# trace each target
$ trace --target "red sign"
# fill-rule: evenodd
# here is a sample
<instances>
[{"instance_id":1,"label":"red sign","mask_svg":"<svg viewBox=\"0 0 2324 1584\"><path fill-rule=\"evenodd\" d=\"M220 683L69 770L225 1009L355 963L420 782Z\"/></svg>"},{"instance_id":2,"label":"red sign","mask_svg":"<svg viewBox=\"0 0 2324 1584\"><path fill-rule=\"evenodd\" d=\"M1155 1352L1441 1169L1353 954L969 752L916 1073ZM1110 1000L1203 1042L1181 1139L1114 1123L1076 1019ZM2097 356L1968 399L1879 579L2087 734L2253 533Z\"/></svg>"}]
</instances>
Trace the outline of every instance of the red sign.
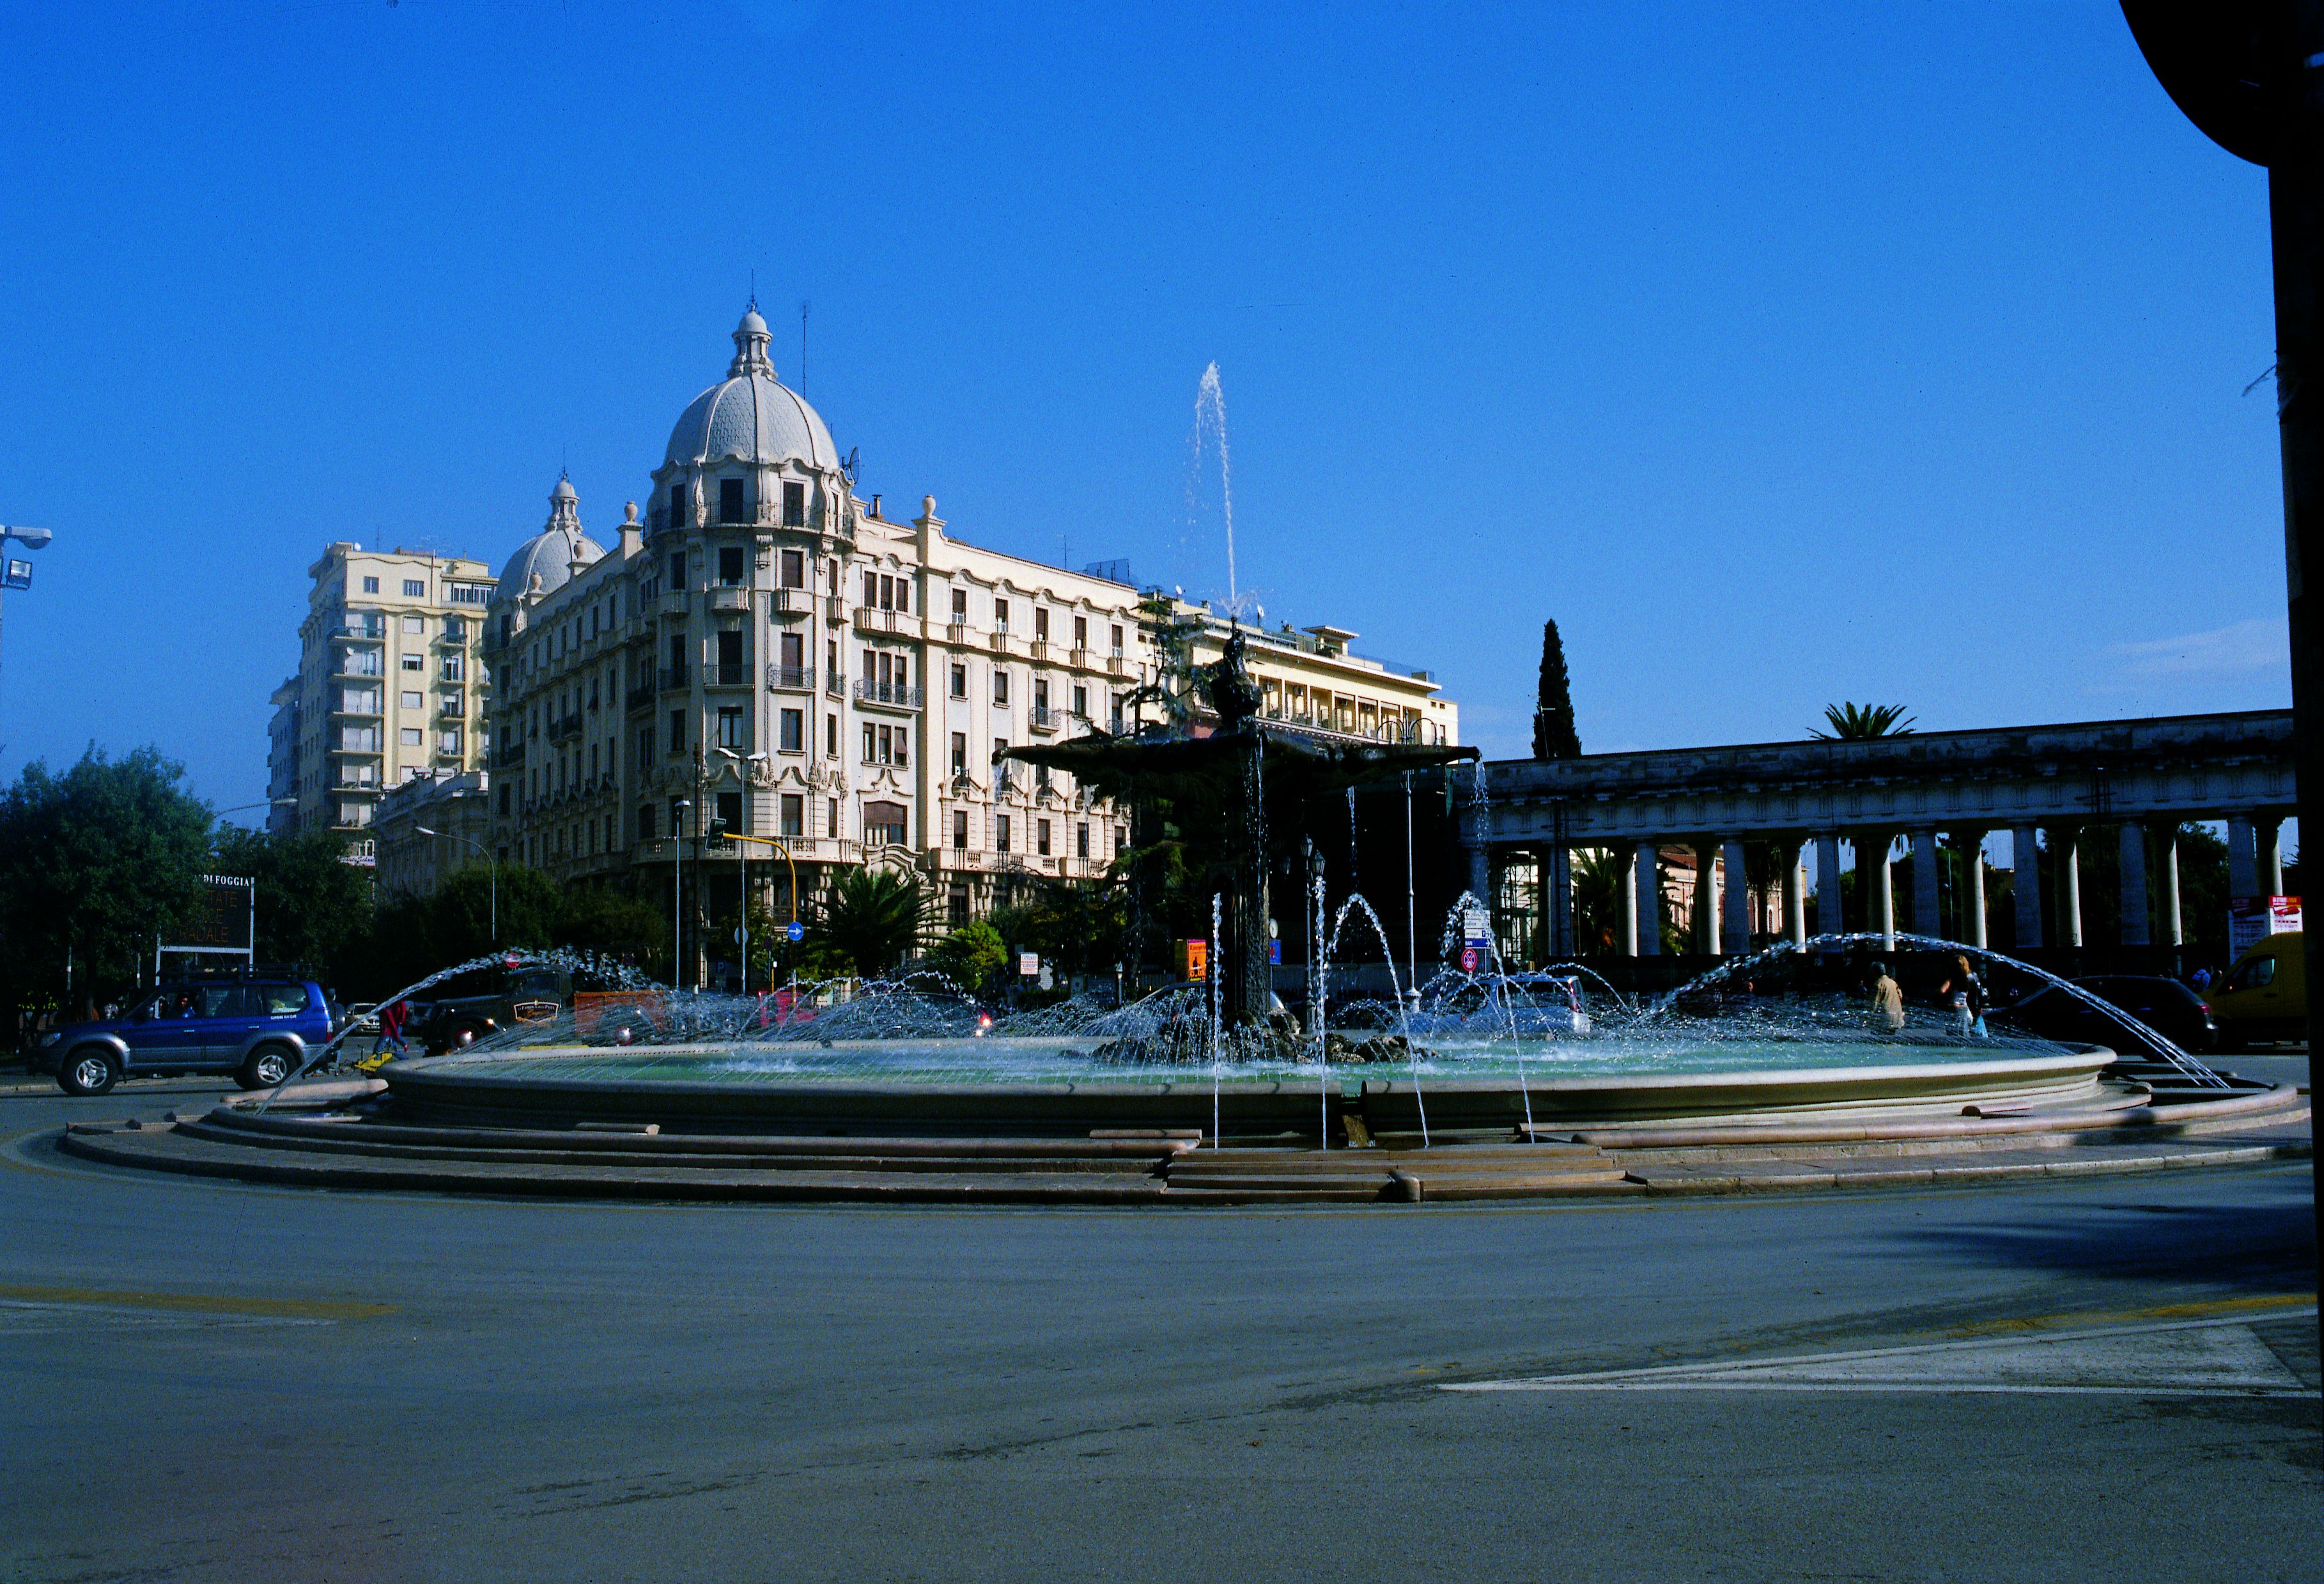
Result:
<instances>
[{"instance_id":1,"label":"red sign","mask_svg":"<svg viewBox=\"0 0 2324 1584\"><path fill-rule=\"evenodd\" d=\"M1480 959L1478 950L1473 947L1464 947L1461 953L1460 961L1462 969L1464 973L1475 973L1478 970Z\"/></svg>"}]
</instances>

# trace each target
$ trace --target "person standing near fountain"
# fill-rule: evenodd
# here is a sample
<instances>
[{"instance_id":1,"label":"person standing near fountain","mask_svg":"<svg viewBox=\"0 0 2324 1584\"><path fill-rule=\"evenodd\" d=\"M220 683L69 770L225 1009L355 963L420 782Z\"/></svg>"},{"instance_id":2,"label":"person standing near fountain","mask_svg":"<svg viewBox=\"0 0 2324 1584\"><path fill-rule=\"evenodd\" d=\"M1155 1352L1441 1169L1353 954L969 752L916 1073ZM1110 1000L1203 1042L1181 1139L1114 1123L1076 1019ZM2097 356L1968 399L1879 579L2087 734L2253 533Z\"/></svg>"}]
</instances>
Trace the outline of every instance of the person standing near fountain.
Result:
<instances>
[{"instance_id":1,"label":"person standing near fountain","mask_svg":"<svg viewBox=\"0 0 2324 1584\"><path fill-rule=\"evenodd\" d=\"M1952 971L1940 987L1939 992L1951 1010L1955 1035L1964 1038L1981 1029L1984 1001L1982 988L1966 956L1956 954L1952 960Z\"/></svg>"},{"instance_id":2,"label":"person standing near fountain","mask_svg":"<svg viewBox=\"0 0 2324 1584\"><path fill-rule=\"evenodd\" d=\"M1873 981L1870 990L1871 1005L1869 1021L1873 1031L1893 1034L1901 1032L1906 1024L1902 988L1889 974L1886 962L1876 961L1871 965Z\"/></svg>"}]
</instances>

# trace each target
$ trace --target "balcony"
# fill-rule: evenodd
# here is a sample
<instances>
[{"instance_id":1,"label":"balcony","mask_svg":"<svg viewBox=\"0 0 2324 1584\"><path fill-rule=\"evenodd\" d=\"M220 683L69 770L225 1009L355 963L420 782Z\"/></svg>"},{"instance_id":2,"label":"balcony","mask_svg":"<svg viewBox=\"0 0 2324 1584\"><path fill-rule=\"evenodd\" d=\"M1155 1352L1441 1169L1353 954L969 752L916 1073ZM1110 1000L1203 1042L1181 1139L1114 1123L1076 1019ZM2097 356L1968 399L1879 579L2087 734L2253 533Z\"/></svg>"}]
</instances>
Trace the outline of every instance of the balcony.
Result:
<instances>
[{"instance_id":1,"label":"balcony","mask_svg":"<svg viewBox=\"0 0 2324 1584\"><path fill-rule=\"evenodd\" d=\"M907 710L919 710L923 705L923 689L918 686L902 683L884 683L868 679L860 679L854 684L853 697L859 702Z\"/></svg>"},{"instance_id":2,"label":"balcony","mask_svg":"<svg viewBox=\"0 0 2324 1584\"><path fill-rule=\"evenodd\" d=\"M335 715L371 718L383 718L383 714L380 695L374 693L342 696L335 702L328 713Z\"/></svg>"},{"instance_id":3,"label":"balcony","mask_svg":"<svg viewBox=\"0 0 2324 1584\"><path fill-rule=\"evenodd\" d=\"M1010 652L1009 634L1004 627L997 629L988 635L988 646L994 654L1005 655Z\"/></svg>"},{"instance_id":4,"label":"balcony","mask_svg":"<svg viewBox=\"0 0 2324 1584\"><path fill-rule=\"evenodd\" d=\"M633 710L650 705L658 692L650 675L647 679L636 686L630 688L624 695L625 707Z\"/></svg>"},{"instance_id":5,"label":"balcony","mask_svg":"<svg viewBox=\"0 0 2324 1584\"><path fill-rule=\"evenodd\" d=\"M690 668L684 664L673 667L663 667L659 673L660 690L664 692L683 691L690 686Z\"/></svg>"},{"instance_id":6,"label":"balcony","mask_svg":"<svg viewBox=\"0 0 2324 1584\"><path fill-rule=\"evenodd\" d=\"M893 611L858 606L853 611L853 625L858 632L879 633L918 636L917 631L908 614Z\"/></svg>"},{"instance_id":7,"label":"balcony","mask_svg":"<svg viewBox=\"0 0 2324 1584\"><path fill-rule=\"evenodd\" d=\"M826 674L824 682L824 692L833 698L844 698L846 695L846 677L836 670Z\"/></svg>"},{"instance_id":8,"label":"balcony","mask_svg":"<svg viewBox=\"0 0 2324 1584\"><path fill-rule=\"evenodd\" d=\"M547 735L551 742L567 741L576 738L581 734L583 724L582 717L577 712L560 718L552 718L549 723Z\"/></svg>"},{"instance_id":9,"label":"balcony","mask_svg":"<svg viewBox=\"0 0 2324 1584\"><path fill-rule=\"evenodd\" d=\"M336 677L349 679L377 680L383 678L383 671L377 652L365 650L345 651L330 674Z\"/></svg>"},{"instance_id":10,"label":"balcony","mask_svg":"<svg viewBox=\"0 0 2324 1584\"><path fill-rule=\"evenodd\" d=\"M1050 658L1050 644L1045 638L1036 637L1028 646L1028 651L1031 658L1038 662L1047 662Z\"/></svg>"},{"instance_id":11,"label":"balcony","mask_svg":"<svg viewBox=\"0 0 2324 1584\"><path fill-rule=\"evenodd\" d=\"M463 694L453 693L439 695L438 713L440 716L457 719L465 717L465 702Z\"/></svg>"},{"instance_id":12,"label":"balcony","mask_svg":"<svg viewBox=\"0 0 2324 1584\"><path fill-rule=\"evenodd\" d=\"M688 615L691 610L690 595L686 591L672 591L659 595L657 606L659 615L683 617Z\"/></svg>"},{"instance_id":13,"label":"balcony","mask_svg":"<svg viewBox=\"0 0 2324 1584\"><path fill-rule=\"evenodd\" d=\"M741 662L705 663L703 669L703 679L705 686L736 687L751 686L751 668Z\"/></svg>"},{"instance_id":14,"label":"balcony","mask_svg":"<svg viewBox=\"0 0 2324 1584\"><path fill-rule=\"evenodd\" d=\"M329 639L369 642L383 642L387 636L386 625L383 622L378 624L345 623L329 626L325 631L325 636Z\"/></svg>"},{"instance_id":15,"label":"balcony","mask_svg":"<svg viewBox=\"0 0 2324 1584\"><path fill-rule=\"evenodd\" d=\"M1068 711L1037 704L1029 711L1029 723L1033 730L1047 732L1058 731L1070 723L1071 716Z\"/></svg>"},{"instance_id":16,"label":"balcony","mask_svg":"<svg viewBox=\"0 0 2324 1584\"><path fill-rule=\"evenodd\" d=\"M804 589L779 589L771 592L770 598L770 612L777 615L806 614L811 608L810 597Z\"/></svg>"},{"instance_id":17,"label":"balcony","mask_svg":"<svg viewBox=\"0 0 2324 1584\"><path fill-rule=\"evenodd\" d=\"M1118 677L1122 677L1130 675L1128 660L1117 650L1108 657L1106 668L1108 674Z\"/></svg>"},{"instance_id":18,"label":"balcony","mask_svg":"<svg viewBox=\"0 0 2324 1584\"><path fill-rule=\"evenodd\" d=\"M517 769L522 767L526 760L526 746L519 742L503 747L493 759L493 766L496 769Z\"/></svg>"},{"instance_id":19,"label":"balcony","mask_svg":"<svg viewBox=\"0 0 2324 1584\"><path fill-rule=\"evenodd\" d=\"M1089 669L1092 664L1090 652L1086 648L1076 647L1067 652L1066 662L1071 668L1078 669Z\"/></svg>"},{"instance_id":20,"label":"balcony","mask_svg":"<svg viewBox=\"0 0 2324 1584\"><path fill-rule=\"evenodd\" d=\"M813 691L815 685L814 668L803 666L788 666L770 663L766 669L766 685L769 688L801 691Z\"/></svg>"}]
</instances>

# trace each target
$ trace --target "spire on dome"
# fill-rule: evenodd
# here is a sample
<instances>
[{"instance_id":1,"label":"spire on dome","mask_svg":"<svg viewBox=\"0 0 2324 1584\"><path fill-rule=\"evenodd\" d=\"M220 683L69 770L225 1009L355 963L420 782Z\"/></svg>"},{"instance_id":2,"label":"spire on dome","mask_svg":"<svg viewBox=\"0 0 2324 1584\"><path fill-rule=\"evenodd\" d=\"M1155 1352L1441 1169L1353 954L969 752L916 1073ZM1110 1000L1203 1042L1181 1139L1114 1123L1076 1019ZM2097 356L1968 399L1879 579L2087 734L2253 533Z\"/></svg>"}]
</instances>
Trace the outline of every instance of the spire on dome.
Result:
<instances>
[{"instance_id":1,"label":"spire on dome","mask_svg":"<svg viewBox=\"0 0 2324 1584\"><path fill-rule=\"evenodd\" d=\"M752 373L763 374L771 379L778 377L768 354L771 338L766 323L756 310L755 295L733 336L737 350L729 370L729 378L739 378Z\"/></svg>"},{"instance_id":2,"label":"spire on dome","mask_svg":"<svg viewBox=\"0 0 2324 1584\"><path fill-rule=\"evenodd\" d=\"M551 513L546 527L551 530L563 529L576 536L582 531L577 514L577 494L561 469L560 476L549 497Z\"/></svg>"}]
</instances>

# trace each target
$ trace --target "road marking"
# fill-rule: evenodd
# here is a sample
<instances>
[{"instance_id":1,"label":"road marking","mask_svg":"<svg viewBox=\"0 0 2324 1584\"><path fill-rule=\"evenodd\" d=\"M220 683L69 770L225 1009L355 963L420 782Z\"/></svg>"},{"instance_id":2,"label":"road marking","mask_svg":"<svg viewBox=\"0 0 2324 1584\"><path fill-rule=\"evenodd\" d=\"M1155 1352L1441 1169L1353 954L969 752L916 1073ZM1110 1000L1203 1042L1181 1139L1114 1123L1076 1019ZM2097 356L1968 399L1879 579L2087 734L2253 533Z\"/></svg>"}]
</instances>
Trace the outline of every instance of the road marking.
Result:
<instances>
[{"instance_id":1,"label":"road marking","mask_svg":"<svg viewBox=\"0 0 2324 1584\"><path fill-rule=\"evenodd\" d=\"M1734 1391L2130 1395L2151 1396L2316 1396L2251 1330L2252 1318L2238 1316L1758 1359L1442 1385L1440 1390L1460 1393L1708 1390ZM2317 1313L2313 1303L2268 1316L2290 1320Z\"/></svg>"},{"instance_id":2,"label":"road marking","mask_svg":"<svg viewBox=\"0 0 2324 1584\"><path fill-rule=\"evenodd\" d=\"M2299 1309L2313 1312L2319 1299L2316 1292L2246 1296L2230 1299L2190 1301L2123 1311L2095 1311L1969 1322L1942 1329L1941 1335L1967 1340L2006 1333L2043 1331L2061 1327L2084 1329L2149 1321L2190 1320L2236 1315L2255 1315L2255 1312ZM2275 1318L2271 1313L2255 1317Z\"/></svg>"},{"instance_id":3,"label":"road marking","mask_svg":"<svg viewBox=\"0 0 2324 1584\"><path fill-rule=\"evenodd\" d=\"M304 1300L246 1298L198 1294L145 1293L116 1290L0 1284L0 1303L51 1306L60 1305L290 1320L329 1321L377 1318L395 1312L398 1306L392 1304Z\"/></svg>"}]
</instances>

